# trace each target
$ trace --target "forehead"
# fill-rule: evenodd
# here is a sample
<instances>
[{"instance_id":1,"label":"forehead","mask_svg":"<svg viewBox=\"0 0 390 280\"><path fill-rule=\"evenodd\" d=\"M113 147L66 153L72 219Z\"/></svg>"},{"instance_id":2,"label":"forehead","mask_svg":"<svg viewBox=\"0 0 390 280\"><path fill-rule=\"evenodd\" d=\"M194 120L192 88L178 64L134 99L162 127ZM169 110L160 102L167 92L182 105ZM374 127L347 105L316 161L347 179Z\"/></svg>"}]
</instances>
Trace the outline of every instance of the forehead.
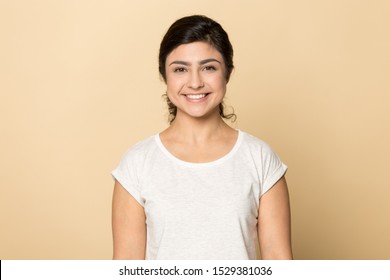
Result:
<instances>
[{"instance_id":1,"label":"forehead","mask_svg":"<svg viewBox=\"0 0 390 280\"><path fill-rule=\"evenodd\" d=\"M218 60L223 64L223 59L221 53L215 48L207 42L194 42L192 43L184 44L180 45L173 50L167 57L166 62L168 65L171 61L178 60L192 62L197 62L206 59L213 58Z\"/></svg>"}]
</instances>

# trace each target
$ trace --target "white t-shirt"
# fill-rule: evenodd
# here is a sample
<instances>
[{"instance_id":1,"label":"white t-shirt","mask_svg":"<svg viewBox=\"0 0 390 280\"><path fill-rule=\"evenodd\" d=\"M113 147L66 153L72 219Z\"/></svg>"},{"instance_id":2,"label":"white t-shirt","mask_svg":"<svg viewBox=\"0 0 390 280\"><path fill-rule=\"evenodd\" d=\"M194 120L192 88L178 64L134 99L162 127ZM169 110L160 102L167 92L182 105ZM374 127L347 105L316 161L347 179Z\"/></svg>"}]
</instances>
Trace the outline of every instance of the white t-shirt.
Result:
<instances>
[{"instance_id":1,"label":"white t-shirt","mask_svg":"<svg viewBox=\"0 0 390 280\"><path fill-rule=\"evenodd\" d=\"M205 163L193 163L182 161L171 154L163 145L158 134L150 137L134 145L123 157L119 165L112 173L113 177L143 206L146 214L147 234L146 259L202 259L206 260L215 259L256 259L257 229L257 220L259 204L259 198L273 186L285 173L287 168L267 144L259 139L244 132L238 130L238 138L232 150L220 159Z\"/></svg>"}]
</instances>

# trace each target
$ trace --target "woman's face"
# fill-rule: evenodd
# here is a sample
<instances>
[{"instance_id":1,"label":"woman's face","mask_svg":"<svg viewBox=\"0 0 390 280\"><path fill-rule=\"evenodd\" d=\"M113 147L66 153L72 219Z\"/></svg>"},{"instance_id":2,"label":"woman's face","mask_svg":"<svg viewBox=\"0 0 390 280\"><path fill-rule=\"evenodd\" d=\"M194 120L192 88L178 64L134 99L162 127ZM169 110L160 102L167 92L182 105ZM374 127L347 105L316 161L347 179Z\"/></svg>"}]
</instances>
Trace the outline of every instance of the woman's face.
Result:
<instances>
[{"instance_id":1,"label":"woman's face","mask_svg":"<svg viewBox=\"0 0 390 280\"><path fill-rule=\"evenodd\" d=\"M206 42L193 42L195 43L183 44L172 51L167 57L165 66L166 70L167 95L171 101L177 108L177 113L176 118L180 118L183 114L195 118L207 117L213 114L219 114L219 105L222 101L226 92L226 69L222 55L212 46Z\"/></svg>"}]
</instances>

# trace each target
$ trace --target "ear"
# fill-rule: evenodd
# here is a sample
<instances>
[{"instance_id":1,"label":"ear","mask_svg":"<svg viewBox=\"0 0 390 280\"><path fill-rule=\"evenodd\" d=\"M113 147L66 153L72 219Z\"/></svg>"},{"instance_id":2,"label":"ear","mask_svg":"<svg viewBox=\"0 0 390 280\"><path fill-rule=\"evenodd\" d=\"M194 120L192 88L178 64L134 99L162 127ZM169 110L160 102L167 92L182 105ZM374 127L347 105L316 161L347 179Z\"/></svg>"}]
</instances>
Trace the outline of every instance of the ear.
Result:
<instances>
[{"instance_id":1,"label":"ear","mask_svg":"<svg viewBox=\"0 0 390 280\"><path fill-rule=\"evenodd\" d=\"M226 83L228 83L230 79L231 75L234 70L234 68L232 68L228 74L227 72L226 79Z\"/></svg>"},{"instance_id":2,"label":"ear","mask_svg":"<svg viewBox=\"0 0 390 280\"><path fill-rule=\"evenodd\" d=\"M164 78L161 74L159 75L160 81L161 81L165 83L166 84L167 84L166 79L167 78Z\"/></svg>"}]
</instances>

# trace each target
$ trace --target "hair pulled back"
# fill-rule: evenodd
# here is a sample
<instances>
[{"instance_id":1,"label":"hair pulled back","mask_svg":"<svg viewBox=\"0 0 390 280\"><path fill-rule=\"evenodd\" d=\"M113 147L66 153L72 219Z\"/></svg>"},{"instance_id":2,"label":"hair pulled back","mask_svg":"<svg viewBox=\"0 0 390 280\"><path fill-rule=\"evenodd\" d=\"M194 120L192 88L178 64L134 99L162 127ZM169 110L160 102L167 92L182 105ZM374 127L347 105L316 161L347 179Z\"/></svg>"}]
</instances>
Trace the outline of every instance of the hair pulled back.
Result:
<instances>
[{"instance_id":1,"label":"hair pulled back","mask_svg":"<svg viewBox=\"0 0 390 280\"><path fill-rule=\"evenodd\" d=\"M228 37L228 35L219 23L205 16L199 15L195 15L191 16L185 17L179 19L172 24L166 33L160 45L159 56L159 72L166 83L166 60L168 55L176 48L181 45L196 42L207 42L217 50L222 55L225 65L226 70L225 77L228 82L231 74L234 67L233 62L233 49ZM177 107L171 102L165 93L165 97L168 105L170 124L174 121L177 111ZM231 119L235 120L236 116L234 113L228 114L224 114L224 106L222 102L219 106L219 110L220 116L226 119Z\"/></svg>"}]
</instances>

